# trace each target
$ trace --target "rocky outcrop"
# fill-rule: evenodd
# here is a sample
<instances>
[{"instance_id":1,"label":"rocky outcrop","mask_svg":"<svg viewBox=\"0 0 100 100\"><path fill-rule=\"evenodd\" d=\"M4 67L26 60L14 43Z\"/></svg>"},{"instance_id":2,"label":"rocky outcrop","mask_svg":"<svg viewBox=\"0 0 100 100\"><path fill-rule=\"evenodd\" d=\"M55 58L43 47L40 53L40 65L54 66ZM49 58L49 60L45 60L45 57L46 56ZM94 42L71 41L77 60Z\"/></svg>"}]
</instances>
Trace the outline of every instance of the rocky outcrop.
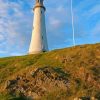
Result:
<instances>
[{"instance_id":1,"label":"rocky outcrop","mask_svg":"<svg viewBox=\"0 0 100 100\"><path fill-rule=\"evenodd\" d=\"M17 78L10 80L9 79L6 83L6 87L5 88L9 93L13 95L17 95L17 94L25 97L29 99L30 98L31 100L39 98L44 95L46 95L46 94L51 92L52 91L59 90L68 91L70 82L69 81L67 76L69 75L61 69L59 68L55 68L45 67L43 68L39 68L34 71L33 71L26 73L22 74L24 75L19 75L15 77Z\"/></svg>"}]
</instances>

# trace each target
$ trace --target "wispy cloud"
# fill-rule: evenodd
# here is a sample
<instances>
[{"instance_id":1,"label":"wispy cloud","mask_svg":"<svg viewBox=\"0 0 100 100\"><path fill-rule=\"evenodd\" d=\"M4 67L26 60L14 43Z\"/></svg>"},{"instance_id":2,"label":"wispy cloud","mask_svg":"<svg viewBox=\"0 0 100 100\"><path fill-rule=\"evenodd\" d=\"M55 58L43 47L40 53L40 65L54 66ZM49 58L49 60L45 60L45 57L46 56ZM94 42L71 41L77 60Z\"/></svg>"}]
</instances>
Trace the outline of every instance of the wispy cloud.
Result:
<instances>
[{"instance_id":1,"label":"wispy cloud","mask_svg":"<svg viewBox=\"0 0 100 100\"><path fill-rule=\"evenodd\" d=\"M97 22L95 26L92 30L92 33L95 35L99 35L100 37L100 21L98 22Z\"/></svg>"},{"instance_id":2,"label":"wispy cloud","mask_svg":"<svg viewBox=\"0 0 100 100\"><path fill-rule=\"evenodd\" d=\"M87 18L89 18L95 15L96 14L100 14L100 4L98 4L90 8L87 12L83 13L84 17L87 16Z\"/></svg>"},{"instance_id":3,"label":"wispy cloud","mask_svg":"<svg viewBox=\"0 0 100 100\"><path fill-rule=\"evenodd\" d=\"M100 4L99 4L95 6L89 11L90 16L95 15L93 14L98 14L99 13L100 15Z\"/></svg>"},{"instance_id":4,"label":"wispy cloud","mask_svg":"<svg viewBox=\"0 0 100 100\"><path fill-rule=\"evenodd\" d=\"M2 31L2 35L0 32L0 41L1 39L2 41L3 42L0 42L1 45L6 41L7 44L5 44L6 48L7 51L12 52L16 51L16 49L18 53L18 51L20 52L24 51L25 45L26 41L28 42L29 40L28 38L28 41L26 36L29 34L31 34L30 30L31 28L32 23L30 18L32 17L30 12L28 8L28 11L24 11L23 9L25 9L22 7L26 7L24 5L24 1L17 0L19 1L17 2L15 2L7 0L0 0L0 31L1 33ZM3 40L5 37L5 41L4 42ZM29 3L26 4L30 6ZM30 1L25 1L28 2L29 2ZM24 38L26 37L26 39ZM27 30L24 30L25 29Z\"/></svg>"},{"instance_id":5,"label":"wispy cloud","mask_svg":"<svg viewBox=\"0 0 100 100\"><path fill-rule=\"evenodd\" d=\"M0 54L4 54L8 52L6 51L0 50Z\"/></svg>"},{"instance_id":6,"label":"wispy cloud","mask_svg":"<svg viewBox=\"0 0 100 100\"><path fill-rule=\"evenodd\" d=\"M4 35L2 34L0 34L0 41L3 41L4 39Z\"/></svg>"}]
</instances>

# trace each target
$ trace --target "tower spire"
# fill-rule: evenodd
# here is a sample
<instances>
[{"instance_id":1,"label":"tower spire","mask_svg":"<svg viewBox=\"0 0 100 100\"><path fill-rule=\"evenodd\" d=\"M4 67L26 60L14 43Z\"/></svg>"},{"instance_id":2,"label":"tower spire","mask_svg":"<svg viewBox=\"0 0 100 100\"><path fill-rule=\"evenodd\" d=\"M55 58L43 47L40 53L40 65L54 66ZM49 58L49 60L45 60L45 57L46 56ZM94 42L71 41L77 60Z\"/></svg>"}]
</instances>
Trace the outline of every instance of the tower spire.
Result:
<instances>
[{"instance_id":1,"label":"tower spire","mask_svg":"<svg viewBox=\"0 0 100 100\"><path fill-rule=\"evenodd\" d=\"M48 51L48 47L46 33L45 17L45 11L46 7L45 9L43 2L45 0L36 0L36 2L34 8L34 18L33 27L31 40L29 50L29 54L34 54Z\"/></svg>"}]
</instances>

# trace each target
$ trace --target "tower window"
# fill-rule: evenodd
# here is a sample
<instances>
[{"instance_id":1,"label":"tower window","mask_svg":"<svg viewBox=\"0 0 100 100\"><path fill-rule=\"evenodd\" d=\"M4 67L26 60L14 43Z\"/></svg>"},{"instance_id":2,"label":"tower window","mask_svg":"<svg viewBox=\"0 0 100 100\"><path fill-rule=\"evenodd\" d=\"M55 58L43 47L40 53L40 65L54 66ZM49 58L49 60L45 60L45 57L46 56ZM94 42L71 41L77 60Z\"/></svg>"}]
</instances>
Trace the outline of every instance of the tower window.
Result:
<instances>
[{"instance_id":1,"label":"tower window","mask_svg":"<svg viewBox=\"0 0 100 100\"><path fill-rule=\"evenodd\" d=\"M42 15L42 10L41 13Z\"/></svg>"}]
</instances>

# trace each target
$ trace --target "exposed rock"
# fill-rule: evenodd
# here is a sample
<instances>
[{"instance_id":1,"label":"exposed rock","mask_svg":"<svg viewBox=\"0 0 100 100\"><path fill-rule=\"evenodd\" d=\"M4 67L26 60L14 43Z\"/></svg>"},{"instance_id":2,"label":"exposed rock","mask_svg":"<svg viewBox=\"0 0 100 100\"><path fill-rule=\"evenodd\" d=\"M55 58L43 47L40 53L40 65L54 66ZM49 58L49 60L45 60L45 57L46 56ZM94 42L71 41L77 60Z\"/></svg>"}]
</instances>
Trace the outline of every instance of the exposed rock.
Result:
<instances>
[{"instance_id":1,"label":"exposed rock","mask_svg":"<svg viewBox=\"0 0 100 100\"><path fill-rule=\"evenodd\" d=\"M77 97L73 99L76 100L99 100L94 97Z\"/></svg>"},{"instance_id":2,"label":"exposed rock","mask_svg":"<svg viewBox=\"0 0 100 100\"><path fill-rule=\"evenodd\" d=\"M73 62L73 58L69 56L62 56L61 59L62 63Z\"/></svg>"},{"instance_id":3,"label":"exposed rock","mask_svg":"<svg viewBox=\"0 0 100 100\"><path fill-rule=\"evenodd\" d=\"M11 87L16 84L17 84L17 80L8 80L6 83L6 88L5 86L6 89Z\"/></svg>"},{"instance_id":4,"label":"exposed rock","mask_svg":"<svg viewBox=\"0 0 100 100\"><path fill-rule=\"evenodd\" d=\"M30 73L32 74L28 73L23 75L18 76L14 79L7 81L6 86L6 90L13 95L20 93L22 93L25 97L30 98L33 100L34 99L35 99L39 98L47 93L57 89L66 91L67 93L69 82L69 81L67 77L67 73L63 71L61 70L63 69L57 68L59 69L55 68L43 67L45 68L39 68L36 70L32 72Z\"/></svg>"}]
</instances>

